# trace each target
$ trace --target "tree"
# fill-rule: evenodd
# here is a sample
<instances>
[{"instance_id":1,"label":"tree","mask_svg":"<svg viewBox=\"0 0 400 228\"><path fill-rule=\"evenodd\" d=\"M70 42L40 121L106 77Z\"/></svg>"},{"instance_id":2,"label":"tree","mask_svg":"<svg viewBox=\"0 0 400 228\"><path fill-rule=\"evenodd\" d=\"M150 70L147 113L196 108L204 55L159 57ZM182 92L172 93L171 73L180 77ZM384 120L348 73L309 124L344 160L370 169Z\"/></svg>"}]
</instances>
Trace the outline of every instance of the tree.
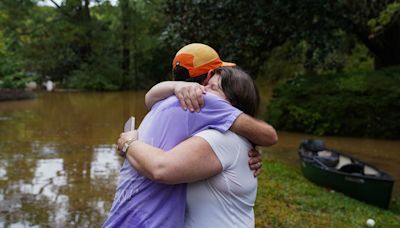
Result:
<instances>
[{"instance_id":1,"label":"tree","mask_svg":"<svg viewBox=\"0 0 400 228\"><path fill-rule=\"evenodd\" d=\"M160 10L160 1L156 0L136 1L138 0L119 0L120 18L120 29L118 32L121 42L120 46L122 55L121 60L121 64L123 72L121 89L133 88L138 89L146 88L155 81L165 80L165 70L168 63L165 56L169 52L161 48L159 37L165 23L164 18Z\"/></svg>"},{"instance_id":2,"label":"tree","mask_svg":"<svg viewBox=\"0 0 400 228\"><path fill-rule=\"evenodd\" d=\"M360 41L364 43L375 56L375 64L376 68L380 68L389 66L400 65L400 1L367 1L348 1L347 5L349 9L349 15L352 15L351 22L353 31Z\"/></svg>"},{"instance_id":3,"label":"tree","mask_svg":"<svg viewBox=\"0 0 400 228\"><path fill-rule=\"evenodd\" d=\"M187 1L181 0L176 1L168 0L163 6L164 12L169 18L170 22L162 37L167 47L175 49L189 42L203 42L209 44L218 50L224 58L234 61L255 73L265 60L265 55L274 48L290 41L295 44L305 42L306 54L306 67L315 67L319 64L323 64L329 54L340 48L351 49L355 44L354 37L366 45L375 57L377 68L387 66L400 64L400 54L399 39L400 23L399 10L392 13L389 22L381 29L379 34L374 34L368 24L370 20L376 18L391 4L400 2L396 0L374 1L367 0L357 1L344 0L338 1L304 0L300 1L284 0L255 0L250 3L243 0L236 1L230 0Z\"/></svg>"},{"instance_id":4,"label":"tree","mask_svg":"<svg viewBox=\"0 0 400 228\"><path fill-rule=\"evenodd\" d=\"M78 56L78 65L86 63L90 61L92 49L91 45L93 37L92 30L94 27L92 24L90 9L89 5L91 0L65 0L59 6L54 0L50 0L52 1L56 7L60 18L61 19L68 23L72 32L72 39L70 43L72 51Z\"/></svg>"},{"instance_id":5,"label":"tree","mask_svg":"<svg viewBox=\"0 0 400 228\"><path fill-rule=\"evenodd\" d=\"M0 73L8 75L22 72L34 72L41 76L41 80L49 78L65 87L73 88L103 90L130 89L144 89L155 82L166 78L165 74L170 57L166 57L167 50L161 48L159 37L165 23L163 15L160 11L160 0L121 0L118 6L113 5L107 0L69 0L59 1L51 0L52 5L38 5L39 0L5 0L0 2L0 57Z\"/></svg>"},{"instance_id":6,"label":"tree","mask_svg":"<svg viewBox=\"0 0 400 228\"><path fill-rule=\"evenodd\" d=\"M32 29L29 22L29 18L31 18L33 13L33 9L35 5L34 2L27 0L2 0L0 3L0 15L1 53L2 57L0 61L0 76L5 76L16 72L23 68L24 61L20 53L24 52L25 47L29 41L28 35L31 33Z\"/></svg>"},{"instance_id":7,"label":"tree","mask_svg":"<svg viewBox=\"0 0 400 228\"><path fill-rule=\"evenodd\" d=\"M133 11L129 4L129 0L121 0L119 1L119 5L121 12L121 32L122 54L122 79L121 88L125 88L126 90L127 85L127 81L130 74L130 50L131 30L132 18Z\"/></svg>"}]
</instances>

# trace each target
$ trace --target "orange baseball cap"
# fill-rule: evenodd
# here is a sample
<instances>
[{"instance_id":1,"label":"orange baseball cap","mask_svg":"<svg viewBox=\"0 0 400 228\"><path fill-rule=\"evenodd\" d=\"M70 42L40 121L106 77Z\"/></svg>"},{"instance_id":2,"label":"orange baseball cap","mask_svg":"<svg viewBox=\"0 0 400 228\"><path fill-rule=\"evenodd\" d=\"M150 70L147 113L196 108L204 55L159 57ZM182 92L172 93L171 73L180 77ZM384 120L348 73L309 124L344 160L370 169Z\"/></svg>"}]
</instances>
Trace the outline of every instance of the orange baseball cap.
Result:
<instances>
[{"instance_id":1,"label":"orange baseball cap","mask_svg":"<svg viewBox=\"0 0 400 228\"><path fill-rule=\"evenodd\" d=\"M218 54L214 49L207 45L199 43L193 43L187 45L182 48L177 52L172 64L173 70L178 65L183 67L187 69L191 78L199 76L208 73L209 70L215 69L221 66L234 66L237 64L229 62L225 62L221 60Z\"/></svg>"}]
</instances>

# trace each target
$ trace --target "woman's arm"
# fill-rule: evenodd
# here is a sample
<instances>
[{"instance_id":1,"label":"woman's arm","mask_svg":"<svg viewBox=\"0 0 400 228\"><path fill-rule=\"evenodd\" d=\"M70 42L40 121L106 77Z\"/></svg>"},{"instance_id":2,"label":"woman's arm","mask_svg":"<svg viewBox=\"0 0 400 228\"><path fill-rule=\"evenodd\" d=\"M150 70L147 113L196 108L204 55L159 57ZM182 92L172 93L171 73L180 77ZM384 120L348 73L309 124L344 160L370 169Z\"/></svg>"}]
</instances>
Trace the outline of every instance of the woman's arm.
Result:
<instances>
[{"instance_id":1,"label":"woman's arm","mask_svg":"<svg viewBox=\"0 0 400 228\"><path fill-rule=\"evenodd\" d=\"M148 109L152 109L150 108L158 101L166 98L174 94L175 82L171 81L165 81L155 85L146 93L145 98L145 103Z\"/></svg>"},{"instance_id":2,"label":"woman's arm","mask_svg":"<svg viewBox=\"0 0 400 228\"><path fill-rule=\"evenodd\" d=\"M172 81L166 81L157 84L150 89L145 96L145 102L146 106L150 109L156 102L164 99L170 96L175 94L178 98L183 109L185 110L189 109L191 111L200 111L200 107L204 105L203 95L205 92L204 86L197 83L192 82Z\"/></svg>"},{"instance_id":3,"label":"woman's arm","mask_svg":"<svg viewBox=\"0 0 400 228\"><path fill-rule=\"evenodd\" d=\"M278 142L278 138L277 134L275 130L272 126L265 122L254 118L244 113L240 114L231 127L230 130L246 138L253 143L260 146L272 146Z\"/></svg>"},{"instance_id":4,"label":"woman's arm","mask_svg":"<svg viewBox=\"0 0 400 228\"><path fill-rule=\"evenodd\" d=\"M187 183L201 180L216 175L222 171L222 165L207 141L199 137L194 136L182 142L167 152L161 149L157 148L136 140L130 144L126 157L133 166L143 175L157 182L168 184ZM118 141L119 147L121 149L123 142L132 137L129 132L127 133L123 133Z\"/></svg>"},{"instance_id":5,"label":"woman's arm","mask_svg":"<svg viewBox=\"0 0 400 228\"><path fill-rule=\"evenodd\" d=\"M145 99L146 105L149 109L158 101L175 94L178 98L183 109L186 110L188 107L190 111L200 111L200 107L204 105L203 95L205 90L204 87L197 83L176 81L166 81L155 85L147 92ZM265 146L270 146L276 144L278 140L278 137L274 128L270 125L263 121L258 120L246 114L241 114L234 123L230 129L234 132L246 138L256 145Z\"/></svg>"}]
</instances>

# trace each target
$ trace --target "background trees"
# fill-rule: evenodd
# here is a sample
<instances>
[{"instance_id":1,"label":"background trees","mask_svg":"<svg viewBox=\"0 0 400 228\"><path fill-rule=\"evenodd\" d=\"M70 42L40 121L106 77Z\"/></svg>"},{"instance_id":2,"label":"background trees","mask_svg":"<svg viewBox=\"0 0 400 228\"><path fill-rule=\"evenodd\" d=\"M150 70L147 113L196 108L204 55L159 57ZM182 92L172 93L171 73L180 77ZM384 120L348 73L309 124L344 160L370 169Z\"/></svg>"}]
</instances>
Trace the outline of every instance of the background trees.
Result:
<instances>
[{"instance_id":1,"label":"background trees","mask_svg":"<svg viewBox=\"0 0 400 228\"><path fill-rule=\"evenodd\" d=\"M164 54L159 44L158 37L164 24L163 16L159 12L159 1L146 1L120 0L117 5L111 5L109 1L101 0L94 1L80 0L48 1L50 5L37 5L43 1L25 0L5 0L0 3L0 56L0 80L15 74L36 75L41 81L49 79L57 82L62 87L84 89L106 90L125 89L142 89L165 77L166 72L163 58Z\"/></svg>"},{"instance_id":2,"label":"background trees","mask_svg":"<svg viewBox=\"0 0 400 228\"><path fill-rule=\"evenodd\" d=\"M218 0L204 1L171 1L166 2L163 8L171 20L165 31L164 41L171 47L175 47L191 41L203 41L219 49L222 55L239 63L252 72L257 72L271 50L290 41L292 54L300 51L304 56L304 66L311 70L320 67L325 69L340 68L344 65L340 60L332 58L332 55L349 54L358 42L364 44L373 56L376 68L388 66L399 65L400 49L399 45L400 33L399 1L352 1L348 0L332 1L309 0L299 1L284 0L276 1L255 0L251 2L245 1Z\"/></svg>"},{"instance_id":3,"label":"background trees","mask_svg":"<svg viewBox=\"0 0 400 228\"><path fill-rule=\"evenodd\" d=\"M354 67L354 54L360 61L368 62L373 59L375 68L400 65L400 1L396 0L373 1L369 0L354 1L346 0L334 1L308 0L298 1L284 0L276 1L255 0L250 2L242 0L218 0L196 1L170 0L118 0L116 6L105 0L59 0L47 1L51 6L40 4L44 0L3 0L0 4L0 70L2 77L19 72L27 72L38 75L39 79L51 78L65 87L93 89L139 89L144 88L157 81L165 79L170 69L170 61L177 50L186 43L197 42L207 43L218 50L223 58L237 63L256 76L274 81L304 73L313 74L337 72ZM281 67L275 73L269 71L280 62L294 71L289 72Z\"/></svg>"}]
</instances>

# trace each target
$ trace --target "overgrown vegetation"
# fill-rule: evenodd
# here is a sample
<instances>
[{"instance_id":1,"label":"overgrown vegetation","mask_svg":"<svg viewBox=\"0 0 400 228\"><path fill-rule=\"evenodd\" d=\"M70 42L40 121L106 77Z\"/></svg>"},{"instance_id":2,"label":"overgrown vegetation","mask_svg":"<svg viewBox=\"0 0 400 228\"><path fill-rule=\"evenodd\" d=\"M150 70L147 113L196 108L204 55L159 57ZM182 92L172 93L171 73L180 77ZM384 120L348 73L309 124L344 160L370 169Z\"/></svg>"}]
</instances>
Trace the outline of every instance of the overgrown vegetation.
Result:
<instances>
[{"instance_id":1,"label":"overgrown vegetation","mask_svg":"<svg viewBox=\"0 0 400 228\"><path fill-rule=\"evenodd\" d=\"M394 67L377 71L329 74L323 75L309 75L299 76L283 83L276 88L274 92L274 97L268 108L266 115L269 122L279 129L304 132L312 134L322 135L364 136L371 137L394 138L400 137L400 122L396 120L400 118L400 96L400 78L400 67Z\"/></svg>"},{"instance_id":2,"label":"overgrown vegetation","mask_svg":"<svg viewBox=\"0 0 400 228\"><path fill-rule=\"evenodd\" d=\"M38 76L38 84L49 79L56 82L58 86L66 88L95 90L144 89L165 78L168 71L169 61L165 61L164 55L170 51L162 49L158 37L164 27L165 21L163 16L160 12L161 5L159 1L142 1L120 0L118 5L111 5L109 1L103 0L96 1L82 0L47 1L50 6L38 5L44 1L32 0L1 0L0 5L0 80L5 88L16 84L24 85L25 81L33 79L26 77L14 77L15 73L20 76L33 73ZM13 84L9 84L10 78L12 78Z\"/></svg>"},{"instance_id":3,"label":"overgrown vegetation","mask_svg":"<svg viewBox=\"0 0 400 228\"><path fill-rule=\"evenodd\" d=\"M238 63L255 75L263 64L270 51L292 41L292 52L305 52L303 64L309 71L315 68L340 69L343 55L350 53L358 42L366 46L373 55L377 68L400 65L400 46L398 40L400 40L400 11L397 6L398 0L380 1L318 1L312 0L294 1L288 0L272 1L254 0L250 3L244 0L221 0L201 1L167 0L163 8L170 21L162 38L169 47L181 46L186 43L196 41L209 43L230 60Z\"/></svg>"},{"instance_id":4,"label":"overgrown vegetation","mask_svg":"<svg viewBox=\"0 0 400 228\"><path fill-rule=\"evenodd\" d=\"M295 1L286 0L274 1L253 0L251 4L244 0L213 0L209 1L157 0L119 0L113 5L107 0L76 0L46 1L48 5L43 5L44 0L1 0L0 5L0 55L12 62L16 72L33 72L39 76L39 81L50 79L63 87L99 90L130 89L140 89L147 88L155 82L165 79L170 71L170 61L178 49L187 43L198 42L209 44L217 50L223 58L237 63L256 77L272 50L286 45L288 55L302 55L300 64L307 72L320 70L339 71L343 68L344 59L359 43L365 46L372 55L377 68L400 65L400 28L400 13L399 0L377 1L317 1L313 0ZM286 71L281 71L280 75L287 78ZM4 62L0 60L0 68L4 67ZM0 74L0 80L7 75Z\"/></svg>"},{"instance_id":5,"label":"overgrown vegetation","mask_svg":"<svg viewBox=\"0 0 400 228\"><path fill-rule=\"evenodd\" d=\"M376 223L375 227L398 227L400 220L400 204L399 199L392 199L392 203L389 210L381 209L361 202L343 195L315 185L304 178L298 169L295 170L273 160L264 159L263 164L263 172L259 178L258 183L258 191L255 209L256 227L358 227L366 227L366 221L370 218L374 219Z\"/></svg>"}]
</instances>

